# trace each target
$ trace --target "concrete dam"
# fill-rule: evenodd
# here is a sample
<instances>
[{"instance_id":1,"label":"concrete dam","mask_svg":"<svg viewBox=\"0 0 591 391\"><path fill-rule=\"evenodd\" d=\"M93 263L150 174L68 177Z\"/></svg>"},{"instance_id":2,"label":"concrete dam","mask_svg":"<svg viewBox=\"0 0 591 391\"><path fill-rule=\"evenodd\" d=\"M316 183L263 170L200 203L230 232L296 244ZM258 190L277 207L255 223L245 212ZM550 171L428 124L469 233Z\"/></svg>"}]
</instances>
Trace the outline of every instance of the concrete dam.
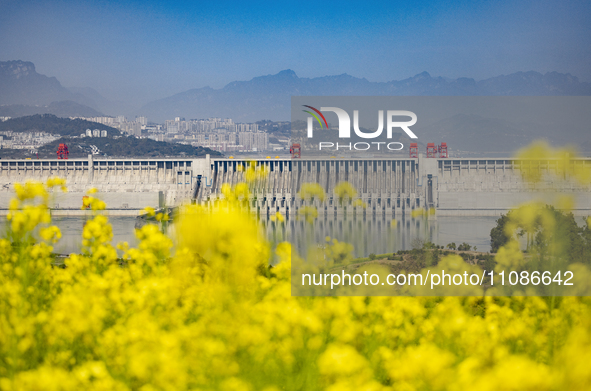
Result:
<instances>
[{"instance_id":1,"label":"concrete dam","mask_svg":"<svg viewBox=\"0 0 591 391\"><path fill-rule=\"evenodd\" d=\"M221 190L223 183L234 185L245 180L244 166L253 163L267 172L267 176L250 183L249 211L265 216L279 212L293 217L304 205L315 205L320 215L349 214L399 215L411 213L415 208L435 208L438 215L496 216L521 203L534 199L550 202L558 195L572 195L576 201L575 214L586 215L591 214L591 183L581 184L566 176L560 161L549 159L540 160L455 158L389 158L355 159L332 158L322 159L238 159L212 158L208 156L200 159L183 158L171 159L96 159L42 160L0 160L0 213L6 214L15 182L24 182L29 179L43 181L52 176L66 177L69 192L64 194L56 191L52 194L50 205L57 213L74 214L81 212L82 198L89 188L96 187L111 214L136 214L146 206L158 207L179 205L192 202L212 206L222 197ZM357 191L357 196L367 207L354 207L349 199L340 203L334 187L343 180L351 183ZM319 183L326 195L324 202L301 199L298 193L303 183ZM534 185L523 181L521 168L539 172L544 179ZM574 167L591 169L591 158L579 158L568 162Z\"/></svg>"}]
</instances>

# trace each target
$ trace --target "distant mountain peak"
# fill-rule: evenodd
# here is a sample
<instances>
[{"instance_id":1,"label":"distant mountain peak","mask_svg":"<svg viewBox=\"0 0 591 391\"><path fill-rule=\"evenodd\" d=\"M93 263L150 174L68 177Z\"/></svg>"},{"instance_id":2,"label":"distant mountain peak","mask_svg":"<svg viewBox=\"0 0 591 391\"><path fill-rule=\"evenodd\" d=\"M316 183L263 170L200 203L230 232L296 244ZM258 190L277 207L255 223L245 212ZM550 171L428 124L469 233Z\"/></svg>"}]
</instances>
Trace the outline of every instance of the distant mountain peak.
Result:
<instances>
[{"instance_id":1,"label":"distant mountain peak","mask_svg":"<svg viewBox=\"0 0 591 391\"><path fill-rule=\"evenodd\" d=\"M37 73L35 65L31 61L14 60L12 61L0 61L0 107L0 112L7 116L17 116L48 113L70 116L93 116L98 115L102 112L115 115L124 113L128 114L132 111L125 102L112 102L102 96L95 90L91 88L65 88L56 78Z\"/></svg>"},{"instance_id":2,"label":"distant mountain peak","mask_svg":"<svg viewBox=\"0 0 591 391\"><path fill-rule=\"evenodd\" d=\"M287 70L283 70L277 73L275 76L288 77L294 78L298 78L298 77L294 71L290 69L285 69Z\"/></svg>"},{"instance_id":3,"label":"distant mountain peak","mask_svg":"<svg viewBox=\"0 0 591 391\"><path fill-rule=\"evenodd\" d=\"M0 62L0 105L11 105L44 106L49 105L55 102L72 101L82 105L96 107L93 101L81 95L74 93L62 86L58 80L54 77L49 77L36 72L35 66L32 62L19 60Z\"/></svg>"},{"instance_id":4,"label":"distant mountain peak","mask_svg":"<svg viewBox=\"0 0 591 391\"><path fill-rule=\"evenodd\" d=\"M19 60L14 60L12 61L0 62L0 73L7 77L18 79L28 76L31 74L36 74L35 65L31 62Z\"/></svg>"},{"instance_id":5,"label":"distant mountain peak","mask_svg":"<svg viewBox=\"0 0 591 391\"><path fill-rule=\"evenodd\" d=\"M412 79L419 80L426 79L430 79L432 78L428 71L424 71L412 77Z\"/></svg>"}]
</instances>

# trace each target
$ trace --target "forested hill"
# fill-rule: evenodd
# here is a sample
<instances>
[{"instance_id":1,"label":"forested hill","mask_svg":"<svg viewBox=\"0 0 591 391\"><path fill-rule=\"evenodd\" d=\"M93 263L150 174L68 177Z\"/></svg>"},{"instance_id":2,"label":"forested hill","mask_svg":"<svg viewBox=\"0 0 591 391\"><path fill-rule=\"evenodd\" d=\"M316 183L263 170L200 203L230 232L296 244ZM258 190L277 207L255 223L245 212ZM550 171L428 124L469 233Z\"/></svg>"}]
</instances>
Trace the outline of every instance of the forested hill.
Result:
<instances>
[{"instance_id":1,"label":"forested hill","mask_svg":"<svg viewBox=\"0 0 591 391\"><path fill-rule=\"evenodd\" d=\"M87 157L92 151L92 146L98 148L99 154L101 156L121 158L152 158L175 157L203 157L207 154L214 156L222 156L219 152L213 151L207 148L193 146L174 143L161 142L150 139L142 139L124 136L116 139L104 138L80 138L76 139L66 138L62 138L54 141L39 148L39 158L54 158L58 147L61 142L67 144L71 158L80 158Z\"/></svg>"},{"instance_id":2,"label":"forested hill","mask_svg":"<svg viewBox=\"0 0 591 391\"><path fill-rule=\"evenodd\" d=\"M119 130L105 125L80 119L61 118L50 114L38 114L36 115L14 118L8 120L0 123L0 131L27 132L42 132L54 134L58 134L64 136L79 136L88 129L92 129L107 130L108 137L119 136L120 134Z\"/></svg>"}]
</instances>

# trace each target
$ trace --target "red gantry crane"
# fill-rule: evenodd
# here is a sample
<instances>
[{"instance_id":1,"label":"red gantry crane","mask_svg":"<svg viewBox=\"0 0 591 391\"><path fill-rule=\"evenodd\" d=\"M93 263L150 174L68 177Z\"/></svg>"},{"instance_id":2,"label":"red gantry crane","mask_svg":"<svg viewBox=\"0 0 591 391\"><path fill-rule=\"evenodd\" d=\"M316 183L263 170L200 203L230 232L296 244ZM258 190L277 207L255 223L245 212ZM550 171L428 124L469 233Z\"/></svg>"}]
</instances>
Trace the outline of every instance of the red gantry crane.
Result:
<instances>
[{"instance_id":1,"label":"red gantry crane","mask_svg":"<svg viewBox=\"0 0 591 391\"><path fill-rule=\"evenodd\" d=\"M66 144L60 143L57 152L57 158L60 159L68 159L69 152Z\"/></svg>"},{"instance_id":2,"label":"red gantry crane","mask_svg":"<svg viewBox=\"0 0 591 391\"><path fill-rule=\"evenodd\" d=\"M446 142L443 142L439 145L435 145L435 143L428 143L427 146L427 158L437 158L437 154L439 154L439 158L448 158L448 147ZM413 157L413 144L415 145L417 144L411 143L411 157Z\"/></svg>"},{"instance_id":3,"label":"red gantry crane","mask_svg":"<svg viewBox=\"0 0 591 391\"><path fill-rule=\"evenodd\" d=\"M294 144L290 147L291 158L301 158L301 148L300 144L296 144L298 143Z\"/></svg>"},{"instance_id":4,"label":"red gantry crane","mask_svg":"<svg viewBox=\"0 0 591 391\"><path fill-rule=\"evenodd\" d=\"M411 143L410 146L410 158L418 158L418 153L419 149L418 147L418 143Z\"/></svg>"},{"instance_id":5,"label":"red gantry crane","mask_svg":"<svg viewBox=\"0 0 591 391\"><path fill-rule=\"evenodd\" d=\"M428 143L427 146L427 158L435 158L438 151L438 147L433 143Z\"/></svg>"},{"instance_id":6,"label":"red gantry crane","mask_svg":"<svg viewBox=\"0 0 591 391\"><path fill-rule=\"evenodd\" d=\"M440 146L438 147L439 155L440 158L448 158L447 142L442 142Z\"/></svg>"}]
</instances>

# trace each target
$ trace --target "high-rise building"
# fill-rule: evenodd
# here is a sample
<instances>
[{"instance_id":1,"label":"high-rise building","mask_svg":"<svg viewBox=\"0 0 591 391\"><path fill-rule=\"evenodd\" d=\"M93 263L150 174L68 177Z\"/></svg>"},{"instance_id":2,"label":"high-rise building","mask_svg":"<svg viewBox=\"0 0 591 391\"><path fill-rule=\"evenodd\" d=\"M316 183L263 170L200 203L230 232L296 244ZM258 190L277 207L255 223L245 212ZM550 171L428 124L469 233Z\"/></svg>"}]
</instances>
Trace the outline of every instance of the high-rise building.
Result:
<instances>
[{"instance_id":1,"label":"high-rise building","mask_svg":"<svg viewBox=\"0 0 591 391\"><path fill-rule=\"evenodd\" d=\"M88 137L92 137L92 130L90 129L86 129L86 136Z\"/></svg>"},{"instance_id":2,"label":"high-rise building","mask_svg":"<svg viewBox=\"0 0 591 391\"><path fill-rule=\"evenodd\" d=\"M242 147L241 150L246 151L262 151L268 149L268 134L264 132L239 132L238 135L239 143Z\"/></svg>"},{"instance_id":3,"label":"high-rise building","mask_svg":"<svg viewBox=\"0 0 591 391\"><path fill-rule=\"evenodd\" d=\"M139 137L141 136L142 130L142 125L141 125L137 122L128 122L122 131L123 130L127 133L134 136Z\"/></svg>"},{"instance_id":4,"label":"high-rise building","mask_svg":"<svg viewBox=\"0 0 591 391\"><path fill-rule=\"evenodd\" d=\"M235 124L236 128L236 131L241 132L258 132L258 126L257 124L241 123L237 123L239 124Z\"/></svg>"},{"instance_id":5,"label":"high-rise building","mask_svg":"<svg viewBox=\"0 0 591 391\"><path fill-rule=\"evenodd\" d=\"M260 151L267 150L268 148L268 134L265 132L253 132L254 136L254 141L253 150Z\"/></svg>"},{"instance_id":6,"label":"high-rise building","mask_svg":"<svg viewBox=\"0 0 591 391\"><path fill-rule=\"evenodd\" d=\"M166 133L171 134L175 134L179 133L179 121L165 120Z\"/></svg>"}]
</instances>

